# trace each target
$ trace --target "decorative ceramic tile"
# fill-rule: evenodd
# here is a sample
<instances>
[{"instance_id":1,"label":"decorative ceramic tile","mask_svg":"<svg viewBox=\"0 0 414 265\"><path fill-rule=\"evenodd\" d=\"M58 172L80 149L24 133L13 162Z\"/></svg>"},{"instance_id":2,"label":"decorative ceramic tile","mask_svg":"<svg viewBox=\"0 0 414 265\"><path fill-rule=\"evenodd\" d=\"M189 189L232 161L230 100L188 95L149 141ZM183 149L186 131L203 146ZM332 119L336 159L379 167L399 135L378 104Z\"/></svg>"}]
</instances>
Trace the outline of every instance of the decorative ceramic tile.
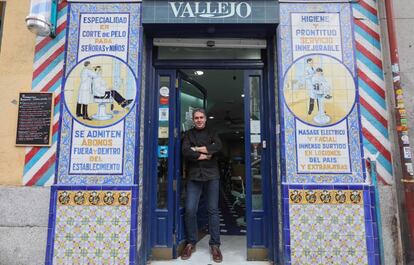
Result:
<instances>
[{"instance_id":1,"label":"decorative ceramic tile","mask_svg":"<svg viewBox=\"0 0 414 265\"><path fill-rule=\"evenodd\" d=\"M131 191L97 190L89 191L59 191L57 195L57 202L54 243L53 260L53 264L129 264L131 219Z\"/></svg>"},{"instance_id":2,"label":"decorative ceramic tile","mask_svg":"<svg viewBox=\"0 0 414 265\"><path fill-rule=\"evenodd\" d=\"M65 66L64 73L64 91L69 91L73 88L66 89L71 71L75 71L76 65L82 64L79 55L82 51L80 47L80 42L84 39L81 35L81 29L82 23L81 16L95 14L99 16L105 15L109 17L119 14L128 17L129 26L127 30L128 36L115 38L119 41L126 42L126 49L121 53L115 53L116 57L121 59L126 64L133 74L129 74L122 83L125 87L133 81L137 84L135 93L136 97L125 94L124 96L137 99L132 108L126 115L121 118L125 125L120 131L123 133L122 140L123 155L113 155L113 161L118 161L122 167L122 173L111 171L104 173L94 172L97 170L89 170L89 172L72 172L71 162L74 155L71 148L74 143L72 136L75 130L76 125L82 124L86 125L91 130L106 130L111 127L84 124L82 120L76 120L68 107L67 100L71 91L67 96L63 93L63 99L61 126L60 135L59 156L56 183L66 185L130 185L135 183L136 161L137 122L140 114L136 111L140 106L135 107L135 105L139 105L142 61L142 38L141 7L141 3L69 3L69 9L67 31ZM89 50L85 56L95 56L87 60L94 60L98 57L103 58L114 55L109 51L102 51L98 52ZM96 148L105 147L100 145L95 145ZM95 159L91 155L90 159ZM119 30L119 26L115 29Z\"/></svg>"},{"instance_id":3,"label":"decorative ceramic tile","mask_svg":"<svg viewBox=\"0 0 414 265\"><path fill-rule=\"evenodd\" d=\"M282 65L281 69L282 73L286 73L286 72L293 60L293 55L291 40L292 40L291 21L291 13L319 12L323 10L328 13L333 13L337 12L340 13L340 24L342 29L347 29L351 28L351 10L350 6L345 6L341 4L336 4L328 3L324 4L318 3L313 4L280 4L280 23L279 27L280 31L280 35L285 41L280 42L282 51L281 58ZM342 30L343 61L353 72L355 65L353 53L352 30Z\"/></svg>"},{"instance_id":4,"label":"decorative ceramic tile","mask_svg":"<svg viewBox=\"0 0 414 265\"><path fill-rule=\"evenodd\" d=\"M326 51L316 51L299 58L295 46L297 36L295 36L296 29L308 29L307 26L317 28L317 24L296 23L294 18L305 14L316 14L322 11L326 16L338 17L338 26L335 30L340 32L340 50L341 54L337 56L337 64L348 70L354 82L356 81L354 46L352 24L352 13L351 6L342 4L324 3L295 4L289 3L280 3L280 24L278 28L279 38L278 44L279 48L278 57L280 73L279 78L279 93L284 101L280 110L282 118L281 129L282 145L283 181L290 184L311 183L315 184L340 183L365 183L361 138L360 117L358 103L358 88L350 82L348 87L349 91L355 90L356 103L349 113L344 116L345 120L340 123L320 126L312 123L314 117L307 115L308 109L305 103L308 100L304 90L292 85L302 83L302 73L298 66L308 58L324 57L317 66L323 68L332 52ZM326 130L342 127L346 132L348 136L341 139L345 144L346 148L342 150L340 154L335 157L331 156L315 156L308 152L308 157L304 156L301 152L312 151L299 146L302 140L297 137L298 129L307 127L317 130L322 133ZM346 165L340 161L348 163L347 170L334 170L330 172L324 169L328 164L322 160L331 161L333 166ZM327 113L332 116L339 115L338 108L333 104ZM326 70L325 75L334 84L339 72L335 70L335 74L330 79ZM322 172L316 172L313 166L323 168ZM292 98L284 94L287 91L292 91ZM310 165L313 170L305 171ZM338 93L336 97L338 101L341 97ZM339 143L339 138L335 138L335 143ZM304 96L304 100L296 100ZM337 90L339 85L333 85ZM345 97L350 100L354 97ZM332 142L321 141L325 143L334 143ZM301 117L305 119L300 122ZM296 112L291 110L295 108ZM319 164L318 157L321 161Z\"/></svg>"},{"instance_id":5,"label":"decorative ceramic tile","mask_svg":"<svg viewBox=\"0 0 414 265\"><path fill-rule=\"evenodd\" d=\"M289 212L290 234L291 264L368 264L365 231L365 221L363 195L363 191L359 190L289 190Z\"/></svg>"},{"instance_id":6,"label":"decorative ceramic tile","mask_svg":"<svg viewBox=\"0 0 414 265\"><path fill-rule=\"evenodd\" d=\"M289 198L291 204L328 204L354 204L363 205L363 196L361 190L289 190Z\"/></svg>"}]
</instances>

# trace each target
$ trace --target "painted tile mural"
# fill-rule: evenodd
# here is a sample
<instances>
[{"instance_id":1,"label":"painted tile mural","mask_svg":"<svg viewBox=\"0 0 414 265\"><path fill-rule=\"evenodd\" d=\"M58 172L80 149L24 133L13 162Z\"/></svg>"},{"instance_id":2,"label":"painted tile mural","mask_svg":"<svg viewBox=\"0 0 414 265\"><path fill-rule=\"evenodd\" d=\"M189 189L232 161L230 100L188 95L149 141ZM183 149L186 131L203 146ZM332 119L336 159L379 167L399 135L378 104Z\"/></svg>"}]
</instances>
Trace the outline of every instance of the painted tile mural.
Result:
<instances>
[{"instance_id":1,"label":"painted tile mural","mask_svg":"<svg viewBox=\"0 0 414 265\"><path fill-rule=\"evenodd\" d=\"M291 264L311 265L320 264L336 264L340 265L345 264L368 264L365 231L365 220L363 198L362 191L354 190L289 190L289 214L290 232Z\"/></svg>"},{"instance_id":2,"label":"painted tile mural","mask_svg":"<svg viewBox=\"0 0 414 265\"><path fill-rule=\"evenodd\" d=\"M141 81L140 70L142 32L141 19L141 3L70 3L69 8L65 64L64 75L62 117L60 132L58 167L56 184L68 185L133 185L135 181L134 176L136 164L135 148L139 130L137 121L140 117L138 113Z\"/></svg>"},{"instance_id":3,"label":"painted tile mural","mask_svg":"<svg viewBox=\"0 0 414 265\"><path fill-rule=\"evenodd\" d=\"M283 237L285 248L285 262L292 265L317 264L378 264L378 242L372 186L366 178L366 169L364 164L358 72L356 63L352 8L350 3L304 3L281 3L278 47L279 51L279 90L281 111L282 171L284 230Z\"/></svg>"},{"instance_id":4,"label":"painted tile mural","mask_svg":"<svg viewBox=\"0 0 414 265\"><path fill-rule=\"evenodd\" d=\"M84 191L86 190L70 191L62 190L57 193L57 199L55 229L53 251L53 264L130 264L130 241L131 219L131 191L97 190Z\"/></svg>"},{"instance_id":5,"label":"painted tile mural","mask_svg":"<svg viewBox=\"0 0 414 265\"><path fill-rule=\"evenodd\" d=\"M55 184L52 188L49 222L48 241L45 264L135 264L137 260L137 242L141 242L141 213L137 214L138 177L136 173L137 150L135 145L139 140L139 115L140 103L142 26L141 21L141 3L82 3L70 2L67 8L67 19L63 76L61 115L58 144L58 153Z\"/></svg>"},{"instance_id":6,"label":"painted tile mural","mask_svg":"<svg viewBox=\"0 0 414 265\"><path fill-rule=\"evenodd\" d=\"M365 183L364 166L362 162L362 140L359 114L358 89L356 85L355 59L353 50L352 21L351 8L350 4L281 4L281 23L279 29L280 38L279 43L279 56L280 70L279 87L283 117L282 130L284 172L283 181L290 183L312 183L316 184L331 183Z\"/></svg>"}]
</instances>

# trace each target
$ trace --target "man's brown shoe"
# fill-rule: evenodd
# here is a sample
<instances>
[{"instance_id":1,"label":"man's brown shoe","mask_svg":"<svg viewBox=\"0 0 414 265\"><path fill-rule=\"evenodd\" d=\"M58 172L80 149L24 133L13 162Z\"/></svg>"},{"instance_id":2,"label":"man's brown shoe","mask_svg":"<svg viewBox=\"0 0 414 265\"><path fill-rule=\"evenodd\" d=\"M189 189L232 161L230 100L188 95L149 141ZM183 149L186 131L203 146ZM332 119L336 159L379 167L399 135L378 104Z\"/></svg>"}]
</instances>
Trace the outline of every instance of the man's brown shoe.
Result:
<instances>
[{"instance_id":1,"label":"man's brown shoe","mask_svg":"<svg viewBox=\"0 0 414 265\"><path fill-rule=\"evenodd\" d=\"M181 255L181 259L184 260L186 260L190 258L193 252L195 252L196 248L195 250L195 245L191 244L187 244L183 250Z\"/></svg>"},{"instance_id":2,"label":"man's brown shoe","mask_svg":"<svg viewBox=\"0 0 414 265\"><path fill-rule=\"evenodd\" d=\"M223 258L222 254L219 247L220 246L216 246L214 245L210 247L212 256L213 257L213 261L218 263L222 262Z\"/></svg>"}]
</instances>

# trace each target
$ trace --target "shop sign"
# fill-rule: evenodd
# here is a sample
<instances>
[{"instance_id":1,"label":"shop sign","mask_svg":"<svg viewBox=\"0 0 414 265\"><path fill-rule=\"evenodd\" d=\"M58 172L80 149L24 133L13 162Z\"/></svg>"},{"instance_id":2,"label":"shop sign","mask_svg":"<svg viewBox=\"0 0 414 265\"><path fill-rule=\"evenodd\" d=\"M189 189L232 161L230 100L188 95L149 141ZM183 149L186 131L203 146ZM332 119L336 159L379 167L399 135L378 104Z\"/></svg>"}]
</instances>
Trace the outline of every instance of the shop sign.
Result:
<instances>
[{"instance_id":1,"label":"shop sign","mask_svg":"<svg viewBox=\"0 0 414 265\"><path fill-rule=\"evenodd\" d=\"M143 2L143 23L278 23L279 12L278 1L203 1L168 1L148 0Z\"/></svg>"},{"instance_id":2,"label":"shop sign","mask_svg":"<svg viewBox=\"0 0 414 265\"><path fill-rule=\"evenodd\" d=\"M349 156L349 149L347 123L343 121L333 126L325 127L314 127L297 120L296 123L296 140L297 162L297 173L319 173L323 174L330 173L351 173L351 170Z\"/></svg>"},{"instance_id":3,"label":"shop sign","mask_svg":"<svg viewBox=\"0 0 414 265\"><path fill-rule=\"evenodd\" d=\"M73 128L69 174L82 174L86 175L91 174L123 174L124 136L124 122L120 122L112 126L104 128L106 129L89 127L78 123L73 123Z\"/></svg>"},{"instance_id":4,"label":"shop sign","mask_svg":"<svg viewBox=\"0 0 414 265\"><path fill-rule=\"evenodd\" d=\"M79 25L79 38L78 59L79 61L94 54L103 54L115 56L127 62L128 37L129 33L129 26L130 22L129 13L86 13L80 13Z\"/></svg>"},{"instance_id":5,"label":"shop sign","mask_svg":"<svg viewBox=\"0 0 414 265\"><path fill-rule=\"evenodd\" d=\"M329 55L338 59L338 60L342 60L342 50L341 29L339 13L292 13L291 16L292 26L291 24L292 32L292 44L293 58L296 59L302 56L317 53L321 53Z\"/></svg>"},{"instance_id":6,"label":"shop sign","mask_svg":"<svg viewBox=\"0 0 414 265\"><path fill-rule=\"evenodd\" d=\"M225 18L232 17L236 16L242 18L248 18L251 14L252 8L250 4L245 2L239 2L241 3L233 2L169 2L172 11L175 17L182 17L180 18L189 17L214 18Z\"/></svg>"}]
</instances>

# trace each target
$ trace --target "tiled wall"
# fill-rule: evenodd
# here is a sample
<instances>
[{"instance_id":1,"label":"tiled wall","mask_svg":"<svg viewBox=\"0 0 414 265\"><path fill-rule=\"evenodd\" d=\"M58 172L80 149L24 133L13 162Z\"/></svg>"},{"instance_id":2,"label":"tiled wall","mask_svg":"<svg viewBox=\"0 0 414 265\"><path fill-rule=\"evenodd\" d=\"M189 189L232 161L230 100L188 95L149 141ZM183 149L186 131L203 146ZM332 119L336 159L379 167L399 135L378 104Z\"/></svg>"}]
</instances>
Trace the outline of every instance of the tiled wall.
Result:
<instances>
[{"instance_id":1,"label":"tiled wall","mask_svg":"<svg viewBox=\"0 0 414 265\"><path fill-rule=\"evenodd\" d=\"M338 189L330 187L312 189L302 186L286 186L284 191L285 213L284 226L285 248L288 264L295 264L299 265L312 264L378 264L378 250L374 247L377 240L377 233L372 230L376 229L375 220L375 213L372 201L373 196L373 189L366 187L342 187Z\"/></svg>"},{"instance_id":2,"label":"tiled wall","mask_svg":"<svg viewBox=\"0 0 414 265\"><path fill-rule=\"evenodd\" d=\"M137 149L140 116L138 111L140 100L142 27L141 22L141 3L93 3L68 3L67 33L65 43L65 63L63 67L64 87L62 97L61 118L59 132L59 141L55 183L52 187L49 221L48 241L45 264L130 264L145 263L144 258L138 259L137 254L140 248L136 242L142 242L141 235L137 231L140 226L137 209L138 201ZM73 114L73 106L78 104L72 93L81 81L81 74L75 74L71 83L71 73L75 73L77 67L86 67L82 60L87 60L92 64L107 67L108 71L103 82L109 87L119 81L125 86L124 96L134 103L122 110L114 108L108 121L96 118L89 120ZM78 162L86 165L82 171L74 171L73 165ZM106 46L101 43L109 41L116 42L118 46ZM97 108L96 102L91 102L90 113L92 107ZM73 151L77 148L90 151L84 152ZM81 19L83 16L96 18L89 20ZM113 164L118 164L121 169L114 169ZM99 32L91 37L91 32ZM83 47L95 47L91 49Z\"/></svg>"},{"instance_id":3,"label":"tiled wall","mask_svg":"<svg viewBox=\"0 0 414 265\"><path fill-rule=\"evenodd\" d=\"M130 259L134 260L136 248L136 228L134 224L136 219L135 211L131 207L132 203L137 201L135 190L127 189L123 190L117 189L106 189L102 190L92 189L78 189L68 190L64 188L58 189L54 187L52 194L52 205L53 212L51 213L48 248L48 255L46 258L46 264L130 264Z\"/></svg>"},{"instance_id":4,"label":"tiled wall","mask_svg":"<svg viewBox=\"0 0 414 265\"><path fill-rule=\"evenodd\" d=\"M281 19L279 27L279 86L281 121L283 212L283 240L285 248L284 260L286 264L298 265L311 264L379 264L378 237L375 210L374 190L367 178L364 156L363 128L361 126L361 102L356 58L355 53L356 45L354 36L353 3L329 3L323 0L319 4L304 1L303 3L281 3L280 8ZM323 70L327 85L332 85L332 99L336 99L329 110L329 102L321 101L327 107L317 115L322 117L329 116L330 120L327 124L311 117L311 96L306 89L315 89L314 83L318 75L310 72L313 85L301 90L300 86L293 87L294 81L300 83L306 76L307 67L313 71L315 66ZM324 36L336 44L339 52L334 52L335 49L318 49L325 44L320 41L320 29L330 30L331 35ZM349 111L335 121L335 110L344 106L345 102L351 102ZM345 136L341 138L336 137L323 139L319 142L312 142L319 136L330 135L331 131L342 131ZM309 44L308 40L317 45L309 50L300 50L303 45ZM341 89L349 92L345 101L337 91ZM344 82L345 75L338 74L340 69L346 69L349 82ZM326 147L340 142L344 147ZM297 100L299 92L308 95ZM338 170L334 169L342 164L346 166ZM329 74L330 69L336 72ZM331 165L331 169L323 170ZM298 104L304 104L300 109ZM313 165L320 171L315 171ZM307 65L309 58L311 63Z\"/></svg>"}]
</instances>

